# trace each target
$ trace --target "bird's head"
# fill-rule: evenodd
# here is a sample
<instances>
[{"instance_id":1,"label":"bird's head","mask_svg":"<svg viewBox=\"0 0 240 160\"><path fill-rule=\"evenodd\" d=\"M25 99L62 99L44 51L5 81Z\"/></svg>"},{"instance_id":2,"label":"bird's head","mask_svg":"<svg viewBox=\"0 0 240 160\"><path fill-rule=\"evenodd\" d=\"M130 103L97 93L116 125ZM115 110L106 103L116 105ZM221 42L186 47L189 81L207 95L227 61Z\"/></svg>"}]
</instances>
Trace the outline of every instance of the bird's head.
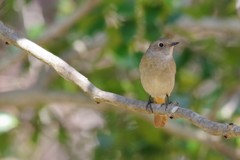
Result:
<instances>
[{"instance_id":1,"label":"bird's head","mask_svg":"<svg viewBox=\"0 0 240 160\"><path fill-rule=\"evenodd\" d=\"M148 52L152 54L157 54L164 58L164 57L169 58L167 57L172 57L173 51L174 46L180 43L178 42L174 42L170 40L165 38L162 38L152 43L149 47L147 51Z\"/></svg>"}]
</instances>

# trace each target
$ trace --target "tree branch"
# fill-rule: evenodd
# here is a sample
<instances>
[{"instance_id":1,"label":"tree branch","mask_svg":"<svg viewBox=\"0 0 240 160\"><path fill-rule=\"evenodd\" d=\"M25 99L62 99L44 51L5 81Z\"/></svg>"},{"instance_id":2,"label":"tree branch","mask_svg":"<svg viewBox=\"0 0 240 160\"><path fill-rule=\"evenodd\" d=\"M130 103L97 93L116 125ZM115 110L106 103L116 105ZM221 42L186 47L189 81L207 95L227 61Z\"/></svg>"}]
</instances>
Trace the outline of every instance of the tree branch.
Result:
<instances>
[{"instance_id":1,"label":"tree branch","mask_svg":"<svg viewBox=\"0 0 240 160\"><path fill-rule=\"evenodd\" d=\"M76 84L97 103L104 102L116 106L130 110L140 112L148 113L145 108L147 103L142 101L132 99L112 93L101 90L93 85L85 76L81 74L63 60L29 40L22 37L18 35L12 30L7 27L0 21L0 37L3 41L16 46L21 49L54 68L58 73L60 75L67 80L74 82ZM156 104L152 104L153 112L156 113L168 114L172 117L177 118L181 118L185 119L189 121L198 127L212 135L220 135L228 138L231 137L240 137L240 127L234 124L225 124L211 121L200 115L188 109L182 108L178 105L174 104L170 104L166 109L165 105L161 106Z\"/></svg>"}]
</instances>

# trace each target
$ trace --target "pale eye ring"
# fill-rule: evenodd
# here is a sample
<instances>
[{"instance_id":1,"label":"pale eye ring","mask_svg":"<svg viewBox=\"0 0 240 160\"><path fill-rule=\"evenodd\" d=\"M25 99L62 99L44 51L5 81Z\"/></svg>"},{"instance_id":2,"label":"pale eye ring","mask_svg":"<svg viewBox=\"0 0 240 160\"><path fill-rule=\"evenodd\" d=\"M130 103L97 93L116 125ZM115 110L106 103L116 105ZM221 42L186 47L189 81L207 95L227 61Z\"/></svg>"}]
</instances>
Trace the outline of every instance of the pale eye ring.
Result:
<instances>
[{"instance_id":1,"label":"pale eye ring","mask_svg":"<svg viewBox=\"0 0 240 160\"><path fill-rule=\"evenodd\" d=\"M164 44L160 42L158 45L159 47L163 47L164 45Z\"/></svg>"}]
</instances>

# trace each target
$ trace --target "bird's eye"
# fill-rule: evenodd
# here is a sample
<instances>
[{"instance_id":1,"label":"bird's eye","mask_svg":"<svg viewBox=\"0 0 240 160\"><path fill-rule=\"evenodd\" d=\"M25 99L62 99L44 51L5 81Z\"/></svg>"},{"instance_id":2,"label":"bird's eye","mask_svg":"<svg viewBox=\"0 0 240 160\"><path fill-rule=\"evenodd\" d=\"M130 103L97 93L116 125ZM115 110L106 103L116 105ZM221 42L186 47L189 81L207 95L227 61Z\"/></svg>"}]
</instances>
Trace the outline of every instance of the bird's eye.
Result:
<instances>
[{"instance_id":1,"label":"bird's eye","mask_svg":"<svg viewBox=\"0 0 240 160\"><path fill-rule=\"evenodd\" d=\"M163 47L165 45L163 43L159 43L158 45L159 47Z\"/></svg>"}]
</instances>

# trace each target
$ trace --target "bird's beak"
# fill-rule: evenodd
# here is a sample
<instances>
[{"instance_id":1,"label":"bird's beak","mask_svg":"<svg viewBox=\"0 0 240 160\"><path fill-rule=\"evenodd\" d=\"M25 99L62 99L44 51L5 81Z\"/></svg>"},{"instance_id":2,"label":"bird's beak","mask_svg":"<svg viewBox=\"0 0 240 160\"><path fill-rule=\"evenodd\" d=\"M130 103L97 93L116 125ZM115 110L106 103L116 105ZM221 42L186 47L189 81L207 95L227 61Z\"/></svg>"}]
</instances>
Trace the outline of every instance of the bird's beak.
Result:
<instances>
[{"instance_id":1,"label":"bird's beak","mask_svg":"<svg viewBox=\"0 0 240 160\"><path fill-rule=\"evenodd\" d=\"M180 43L178 42L173 42L169 45L172 46L174 46Z\"/></svg>"}]
</instances>

